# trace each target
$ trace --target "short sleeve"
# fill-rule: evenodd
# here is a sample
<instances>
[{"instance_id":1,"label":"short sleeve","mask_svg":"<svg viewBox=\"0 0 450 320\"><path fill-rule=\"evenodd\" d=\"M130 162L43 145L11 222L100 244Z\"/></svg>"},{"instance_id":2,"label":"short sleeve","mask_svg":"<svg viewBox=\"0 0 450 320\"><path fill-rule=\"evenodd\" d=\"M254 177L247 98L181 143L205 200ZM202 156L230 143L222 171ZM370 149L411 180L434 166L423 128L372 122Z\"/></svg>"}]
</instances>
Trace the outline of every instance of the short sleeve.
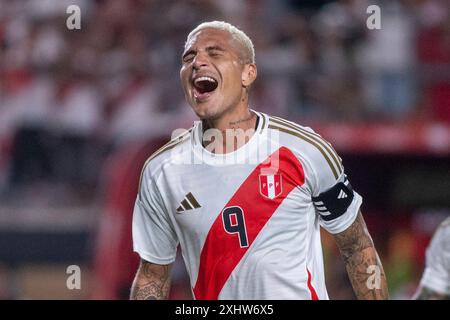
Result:
<instances>
[{"instance_id":1,"label":"short sleeve","mask_svg":"<svg viewBox=\"0 0 450 320\"><path fill-rule=\"evenodd\" d=\"M450 247L450 241L448 237L450 236L449 228L447 225L447 230L443 227L439 228L426 251L426 266L421 282L421 286L428 288L432 290L443 294L450 295Z\"/></svg>"},{"instance_id":2,"label":"short sleeve","mask_svg":"<svg viewBox=\"0 0 450 320\"><path fill-rule=\"evenodd\" d=\"M132 225L133 245L134 251L138 253L142 259L153 263L162 264L169 264L175 261L178 241L160 193L156 183L146 170L144 170L134 208Z\"/></svg>"},{"instance_id":3,"label":"short sleeve","mask_svg":"<svg viewBox=\"0 0 450 320\"><path fill-rule=\"evenodd\" d=\"M340 158L328 142L323 142L323 148L311 155L309 163L309 188L316 213L319 218L320 225L330 233L335 234L345 231L356 219L362 203L362 197L355 191L354 191L341 163Z\"/></svg>"}]
</instances>

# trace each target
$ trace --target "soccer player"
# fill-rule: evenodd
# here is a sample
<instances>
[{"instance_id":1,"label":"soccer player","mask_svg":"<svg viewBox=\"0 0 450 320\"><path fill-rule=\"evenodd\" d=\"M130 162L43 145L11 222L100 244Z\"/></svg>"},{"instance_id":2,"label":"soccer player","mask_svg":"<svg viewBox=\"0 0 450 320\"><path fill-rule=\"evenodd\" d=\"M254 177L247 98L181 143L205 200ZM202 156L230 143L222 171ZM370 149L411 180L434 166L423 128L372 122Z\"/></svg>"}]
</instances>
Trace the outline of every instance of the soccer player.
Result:
<instances>
[{"instance_id":1,"label":"soccer player","mask_svg":"<svg viewBox=\"0 0 450 320\"><path fill-rule=\"evenodd\" d=\"M424 273L421 280L419 288L415 295L415 299L421 300L450 299L450 217L443 221L435 233L429 246L426 253L426 265Z\"/></svg>"},{"instance_id":2,"label":"soccer player","mask_svg":"<svg viewBox=\"0 0 450 320\"><path fill-rule=\"evenodd\" d=\"M131 299L167 299L169 294L171 266L175 259L177 246L180 245L195 299L329 299L325 285L323 259L320 237L320 225L334 235L347 269L356 297L360 299L387 299L388 293L384 271L360 211L362 199L352 188L346 176L340 159L329 143L313 131L289 121L255 111L249 107L249 90L257 75L253 43L246 34L228 23L215 21L200 24L188 35L183 54L180 75L186 99L200 119L192 128L169 142L150 157L144 166L133 216L133 237L134 249L142 258L131 291Z\"/></svg>"}]
</instances>

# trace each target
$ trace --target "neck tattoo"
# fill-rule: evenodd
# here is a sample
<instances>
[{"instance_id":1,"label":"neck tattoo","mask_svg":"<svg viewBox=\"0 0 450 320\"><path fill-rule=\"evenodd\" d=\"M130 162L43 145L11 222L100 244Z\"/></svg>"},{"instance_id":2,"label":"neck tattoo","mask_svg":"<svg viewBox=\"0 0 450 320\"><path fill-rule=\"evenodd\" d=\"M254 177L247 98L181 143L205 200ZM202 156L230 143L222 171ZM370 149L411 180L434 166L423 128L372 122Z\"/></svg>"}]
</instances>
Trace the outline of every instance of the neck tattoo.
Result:
<instances>
[{"instance_id":1,"label":"neck tattoo","mask_svg":"<svg viewBox=\"0 0 450 320\"><path fill-rule=\"evenodd\" d=\"M233 121L229 122L229 125L233 126L241 123L250 121L254 118L255 114L251 113L249 117L247 118L235 121Z\"/></svg>"}]
</instances>

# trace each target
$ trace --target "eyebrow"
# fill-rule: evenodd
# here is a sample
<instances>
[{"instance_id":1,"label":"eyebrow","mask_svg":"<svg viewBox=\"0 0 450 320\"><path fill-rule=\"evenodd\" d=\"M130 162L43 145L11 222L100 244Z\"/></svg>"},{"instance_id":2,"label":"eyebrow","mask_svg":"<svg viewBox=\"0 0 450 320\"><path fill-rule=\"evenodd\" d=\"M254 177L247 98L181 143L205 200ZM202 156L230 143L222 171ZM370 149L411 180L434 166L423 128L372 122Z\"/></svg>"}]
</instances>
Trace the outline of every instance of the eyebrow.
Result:
<instances>
[{"instance_id":1,"label":"eyebrow","mask_svg":"<svg viewBox=\"0 0 450 320\"><path fill-rule=\"evenodd\" d=\"M216 45L214 46L210 46L206 48L206 51L224 51L226 50L221 47Z\"/></svg>"}]
</instances>

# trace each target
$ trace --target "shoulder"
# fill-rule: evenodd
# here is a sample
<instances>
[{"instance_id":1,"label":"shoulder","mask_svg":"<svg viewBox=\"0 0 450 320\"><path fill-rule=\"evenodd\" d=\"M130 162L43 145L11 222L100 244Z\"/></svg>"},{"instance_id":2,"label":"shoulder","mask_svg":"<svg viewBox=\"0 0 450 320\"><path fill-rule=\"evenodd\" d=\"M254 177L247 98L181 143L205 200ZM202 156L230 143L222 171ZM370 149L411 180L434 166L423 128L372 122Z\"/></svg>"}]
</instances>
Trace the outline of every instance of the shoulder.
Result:
<instances>
[{"instance_id":1,"label":"shoulder","mask_svg":"<svg viewBox=\"0 0 450 320\"><path fill-rule=\"evenodd\" d=\"M440 228L446 229L448 233L449 231L450 233L450 217L448 217L441 223Z\"/></svg>"},{"instance_id":2,"label":"shoulder","mask_svg":"<svg viewBox=\"0 0 450 320\"><path fill-rule=\"evenodd\" d=\"M140 181L145 176L154 176L161 170L162 164L169 162L182 152L185 148L186 145L190 142L190 138L193 128L192 128L179 134L166 143L161 147L154 152L145 162L142 169Z\"/></svg>"},{"instance_id":3,"label":"shoulder","mask_svg":"<svg viewBox=\"0 0 450 320\"><path fill-rule=\"evenodd\" d=\"M342 175L343 171L342 160L338 155L330 143L309 127L302 126L294 122L275 116L267 116L268 120L268 129L271 135L276 137L280 140L280 144L287 147L308 163L317 174L322 175L329 175L336 180Z\"/></svg>"},{"instance_id":4,"label":"shoulder","mask_svg":"<svg viewBox=\"0 0 450 320\"><path fill-rule=\"evenodd\" d=\"M450 253L450 217L448 217L441 223L436 232L434 237L434 239L435 237L437 242L442 243L442 247L447 248L449 255Z\"/></svg>"}]
</instances>

